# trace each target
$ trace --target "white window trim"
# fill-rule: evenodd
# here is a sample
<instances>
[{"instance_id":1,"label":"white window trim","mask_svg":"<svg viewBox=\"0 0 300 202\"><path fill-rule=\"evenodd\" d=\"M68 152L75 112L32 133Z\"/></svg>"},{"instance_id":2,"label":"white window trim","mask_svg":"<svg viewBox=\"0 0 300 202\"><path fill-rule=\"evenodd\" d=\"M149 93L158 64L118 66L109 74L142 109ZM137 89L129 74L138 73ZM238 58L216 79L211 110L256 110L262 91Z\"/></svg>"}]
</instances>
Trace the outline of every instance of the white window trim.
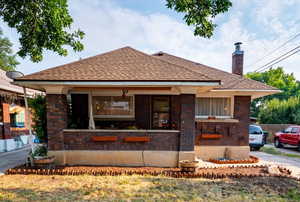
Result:
<instances>
[{"instance_id":1,"label":"white window trim","mask_svg":"<svg viewBox=\"0 0 300 202\"><path fill-rule=\"evenodd\" d=\"M126 119L134 119L135 117L135 96L133 95L125 95L127 96L131 96L132 98L132 104L133 106L132 115L93 115L94 118L105 119L123 119L121 118ZM116 93L110 94L96 93L92 93L91 97L93 98L94 97L108 96L112 97L123 96L120 94L114 94ZM92 104L93 106L93 103Z\"/></svg>"},{"instance_id":2,"label":"white window trim","mask_svg":"<svg viewBox=\"0 0 300 202\"><path fill-rule=\"evenodd\" d=\"M232 119L234 115L234 96L229 95L227 96L220 96L216 95L210 96L200 95L196 97L196 101L195 103L197 106L197 98L230 98L231 111L230 112L231 115L227 116L213 116L217 119ZM197 115L196 113L195 118L198 119L206 119L210 117L211 116L201 115ZM195 108L196 110L196 105Z\"/></svg>"}]
</instances>

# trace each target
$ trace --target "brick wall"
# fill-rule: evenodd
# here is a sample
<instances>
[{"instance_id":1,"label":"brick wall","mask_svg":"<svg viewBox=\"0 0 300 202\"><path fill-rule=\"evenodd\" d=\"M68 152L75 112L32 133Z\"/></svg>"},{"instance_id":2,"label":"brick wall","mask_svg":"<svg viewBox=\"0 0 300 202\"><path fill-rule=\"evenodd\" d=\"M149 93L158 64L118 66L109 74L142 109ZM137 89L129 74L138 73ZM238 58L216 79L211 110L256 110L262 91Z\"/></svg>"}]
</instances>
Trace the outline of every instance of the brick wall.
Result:
<instances>
[{"instance_id":1,"label":"brick wall","mask_svg":"<svg viewBox=\"0 0 300 202\"><path fill-rule=\"evenodd\" d=\"M196 123L196 145L226 146L247 146L249 143L249 138L248 129L250 121L249 118L250 112L250 108L251 96L235 96L234 101L234 119L240 120L238 123L214 122L200 122ZM218 139L205 139L200 136L203 134L221 134L222 137Z\"/></svg>"},{"instance_id":2,"label":"brick wall","mask_svg":"<svg viewBox=\"0 0 300 202\"><path fill-rule=\"evenodd\" d=\"M47 94L46 96L47 110L47 126L48 142L48 146L49 150L63 150L64 147L63 142L63 129L67 128L67 124L68 110L66 95L58 94Z\"/></svg>"},{"instance_id":3,"label":"brick wall","mask_svg":"<svg viewBox=\"0 0 300 202\"><path fill-rule=\"evenodd\" d=\"M194 151L195 139L195 95L191 94L184 94L180 95L180 122L181 120L180 127L180 151Z\"/></svg>"},{"instance_id":4,"label":"brick wall","mask_svg":"<svg viewBox=\"0 0 300 202\"><path fill-rule=\"evenodd\" d=\"M179 133L171 132L110 132L82 132L78 131L70 132L64 131L64 144L65 144L64 148L67 150L151 150L174 151L178 151L179 143ZM113 142L96 142L92 141L92 136L117 136L117 141ZM124 142L124 137L143 137L145 136L150 137L150 142Z\"/></svg>"}]
</instances>

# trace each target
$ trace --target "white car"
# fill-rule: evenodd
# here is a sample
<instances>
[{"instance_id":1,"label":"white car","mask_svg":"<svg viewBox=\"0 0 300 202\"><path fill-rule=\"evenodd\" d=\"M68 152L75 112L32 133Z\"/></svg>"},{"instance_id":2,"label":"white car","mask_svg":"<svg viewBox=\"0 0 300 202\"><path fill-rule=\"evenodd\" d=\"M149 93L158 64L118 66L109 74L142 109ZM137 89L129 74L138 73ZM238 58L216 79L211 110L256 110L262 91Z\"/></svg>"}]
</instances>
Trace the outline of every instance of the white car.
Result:
<instances>
[{"instance_id":1,"label":"white car","mask_svg":"<svg viewBox=\"0 0 300 202\"><path fill-rule=\"evenodd\" d=\"M249 125L249 145L251 150L258 150L266 144L267 135L268 133L264 131L263 131L261 127L256 125Z\"/></svg>"}]
</instances>

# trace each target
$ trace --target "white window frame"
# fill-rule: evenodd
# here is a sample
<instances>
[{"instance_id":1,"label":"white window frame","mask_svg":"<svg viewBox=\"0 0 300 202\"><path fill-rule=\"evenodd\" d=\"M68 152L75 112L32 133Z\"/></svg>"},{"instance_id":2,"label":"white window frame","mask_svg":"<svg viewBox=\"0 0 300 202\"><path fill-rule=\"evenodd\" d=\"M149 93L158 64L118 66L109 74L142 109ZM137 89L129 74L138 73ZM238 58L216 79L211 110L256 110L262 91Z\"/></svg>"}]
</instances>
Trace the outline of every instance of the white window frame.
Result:
<instances>
[{"instance_id":1,"label":"white window frame","mask_svg":"<svg viewBox=\"0 0 300 202\"><path fill-rule=\"evenodd\" d=\"M234 96L210 96L200 95L202 96L198 96L196 97L195 106L196 104L195 109L197 108L197 99L200 98L229 98L230 100L230 115L228 116L213 116L216 117L218 119L229 119L233 118L234 106ZM198 119L206 119L210 116L203 115L199 115L195 114L195 118Z\"/></svg>"},{"instance_id":2,"label":"white window frame","mask_svg":"<svg viewBox=\"0 0 300 202\"><path fill-rule=\"evenodd\" d=\"M97 119L134 119L135 117L135 96L133 95L125 95L128 97L132 97L132 107L133 105L132 115L94 115L93 113L93 117ZM97 93L93 93L91 96L93 100L93 97L107 96L112 97L119 97L123 95L117 94L107 94ZM92 106L89 107L93 107L93 104L92 102Z\"/></svg>"}]
</instances>

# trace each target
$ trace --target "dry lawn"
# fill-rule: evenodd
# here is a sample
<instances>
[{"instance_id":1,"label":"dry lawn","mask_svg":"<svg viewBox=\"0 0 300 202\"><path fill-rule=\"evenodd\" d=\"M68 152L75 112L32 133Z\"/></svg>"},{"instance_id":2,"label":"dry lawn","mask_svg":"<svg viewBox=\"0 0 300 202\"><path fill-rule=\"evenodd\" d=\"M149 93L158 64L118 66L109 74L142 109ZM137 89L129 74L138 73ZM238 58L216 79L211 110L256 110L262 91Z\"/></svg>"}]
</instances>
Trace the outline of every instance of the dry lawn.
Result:
<instances>
[{"instance_id":1,"label":"dry lawn","mask_svg":"<svg viewBox=\"0 0 300 202\"><path fill-rule=\"evenodd\" d=\"M156 177L152 176L140 176L136 175L130 176L91 176L87 175L77 176L50 176L28 175L5 175L0 177L0 201L98 201L221 201L300 201L300 183L290 179L284 178L259 177L250 178L214 180L200 179L181 179L169 178L161 176Z\"/></svg>"}]
</instances>

